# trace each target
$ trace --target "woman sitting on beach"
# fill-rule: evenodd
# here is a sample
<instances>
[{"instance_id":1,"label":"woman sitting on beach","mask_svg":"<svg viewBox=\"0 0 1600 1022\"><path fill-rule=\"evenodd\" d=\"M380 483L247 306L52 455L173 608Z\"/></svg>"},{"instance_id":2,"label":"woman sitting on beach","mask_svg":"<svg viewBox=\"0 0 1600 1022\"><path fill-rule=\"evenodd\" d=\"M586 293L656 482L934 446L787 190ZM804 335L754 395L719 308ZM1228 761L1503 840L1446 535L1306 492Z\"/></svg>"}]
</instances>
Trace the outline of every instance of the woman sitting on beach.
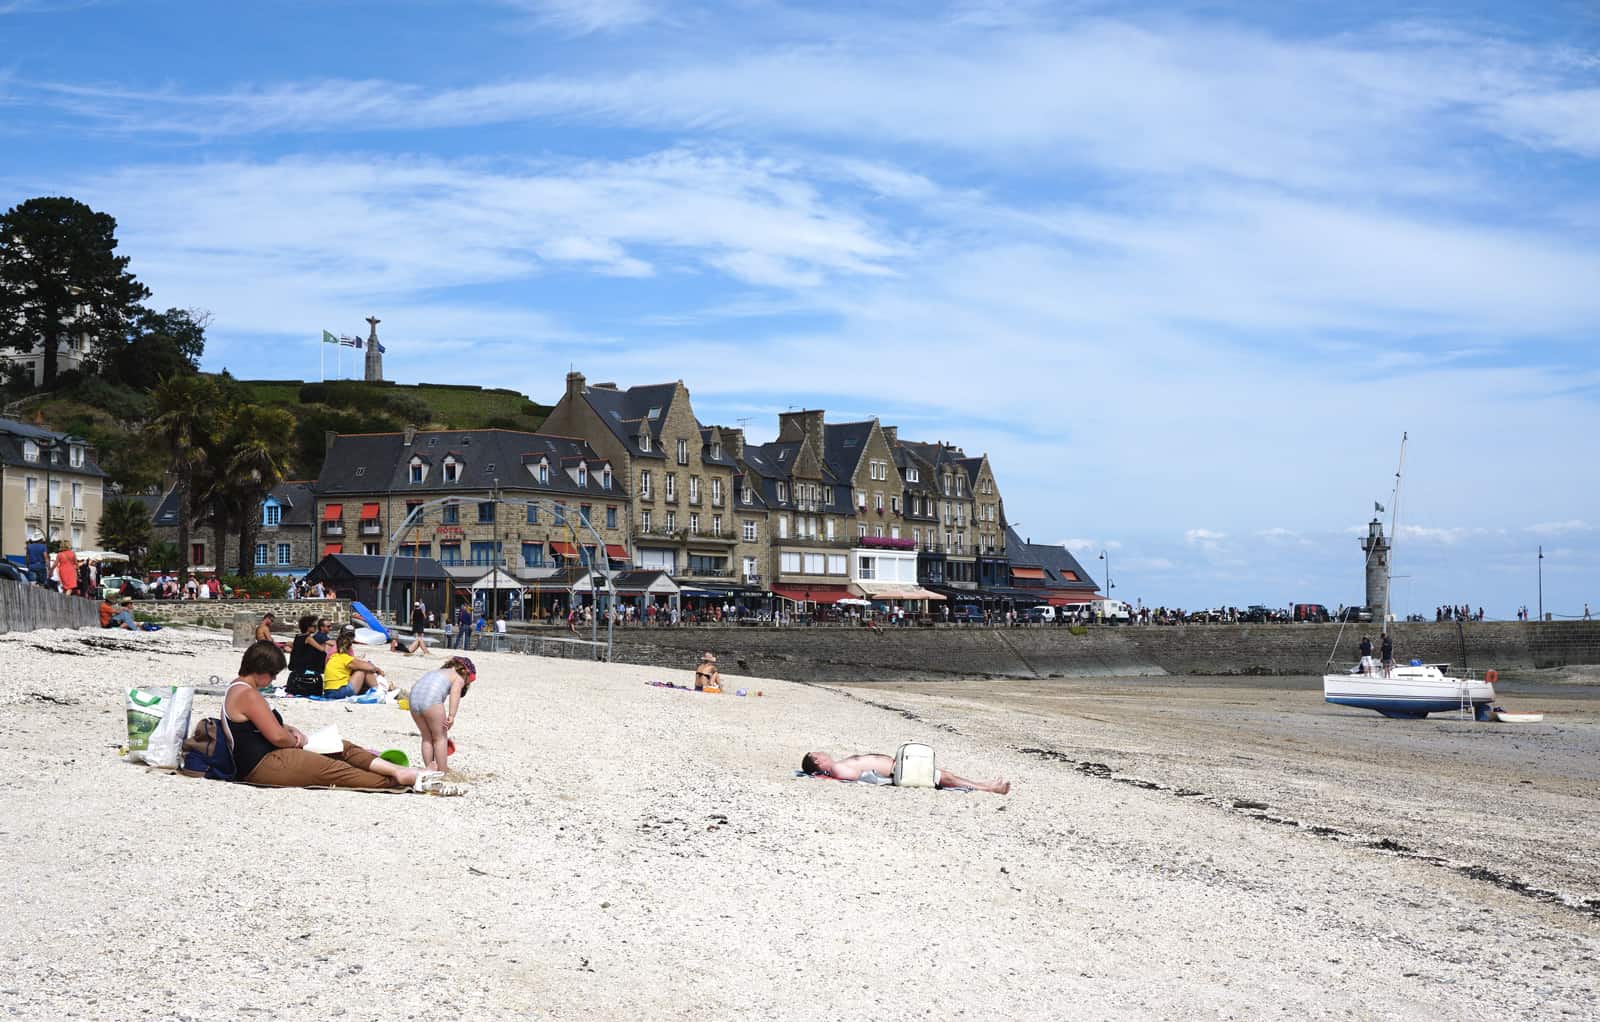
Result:
<instances>
[{"instance_id":1,"label":"woman sitting on beach","mask_svg":"<svg viewBox=\"0 0 1600 1022\"><path fill-rule=\"evenodd\" d=\"M715 655L708 651L703 654L700 662L695 672L695 690L716 694L721 694L720 674L717 668Z\"/></svg>"},{"instance_id":2,"label":"woman sitting on beach","mask_svg":"<svg viewBox=\"0 0 1600 1022\"><path fill-rule=\"evenodd\" d=\"M424 674L410 689L408 700L411 714L421 736L422 758L426 768L442 772L448 769L449 731L453 726L461 701L477 677L472 660L462 656L451 657L440 669Z\"/></svg>"},{"instance_id":3,"label":"woman sitting on beach","mask_svg":"<svg viewBox=\"0 0 1600 1022\"><path fill-rule=\"evenodd\" d=\"M354 632L341 632L336 639L336 651L328 657L323 672L323 699L338 699L358 695L369 688L386 687L379 682L383 672L372 662L354 657L352 650L354 642Z\"/></svg>"},{"instance_id":4,"label":"woman sitting on beach","mask_svg":"<svg viewBox=\"0 0 1600 1022\"><path fill-rule=\"evenodd\" d=\"M803 756L801 770L808 774L826 776L845 781L857 781L865 772L873 772L884 778L892 777L894 770L894 756L872 753L853 755L836 761L827 752L813 751ZM936 786L942 788L967 788L999 794L1007 794L1011 788L1008 780L978 781L965 779L943 769L937 771Z\"/></svg>"},{"instance_id":5,"label":"woman sitting on beach","mask_svg":"<svg viewBox=\"0 0 1600 1022\"><path fill-rule=\"evenodd\" d=\"M336 787L374 789L410 788L442 794L462 794L460 787L445 784L440 773L399 767L348 741L338 753L323 755L305 750L306 734L283 724L281 715L270 708L259 691L271 685L287 663L282 650L270 641L257 641L244 651L237 678L226 690L223 706L238 780L271 787Z\"/></svg>"}]
</instances>

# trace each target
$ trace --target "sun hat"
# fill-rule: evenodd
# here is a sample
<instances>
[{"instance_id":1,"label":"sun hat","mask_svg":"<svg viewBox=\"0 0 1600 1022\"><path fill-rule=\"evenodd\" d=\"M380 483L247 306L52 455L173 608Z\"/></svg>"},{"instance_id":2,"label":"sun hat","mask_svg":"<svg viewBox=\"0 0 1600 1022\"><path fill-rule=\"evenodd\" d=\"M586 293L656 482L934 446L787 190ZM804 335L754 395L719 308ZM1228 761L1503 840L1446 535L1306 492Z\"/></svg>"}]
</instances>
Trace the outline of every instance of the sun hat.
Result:
<instances>
[{"instance_id":1,"label":"sun hat","mask_svg":"<svg viewBox=\"0 0 1600 1022\"><path fill-rule=\"evenodd\" d=\"M712 652L705 652L701 658L701 662L717 663L717 658Z\"/></svg>"},{"instance_id":2,"label":"sun hat","mask_svg":"<svg viewBox=\"0 0 1600 1022\"><path fill-rule=\"evenodd\" d=\"M134 602L132 598L127 596L123 596L120 602L125 605L130 605Z\"/></svg>"}]
</instances>

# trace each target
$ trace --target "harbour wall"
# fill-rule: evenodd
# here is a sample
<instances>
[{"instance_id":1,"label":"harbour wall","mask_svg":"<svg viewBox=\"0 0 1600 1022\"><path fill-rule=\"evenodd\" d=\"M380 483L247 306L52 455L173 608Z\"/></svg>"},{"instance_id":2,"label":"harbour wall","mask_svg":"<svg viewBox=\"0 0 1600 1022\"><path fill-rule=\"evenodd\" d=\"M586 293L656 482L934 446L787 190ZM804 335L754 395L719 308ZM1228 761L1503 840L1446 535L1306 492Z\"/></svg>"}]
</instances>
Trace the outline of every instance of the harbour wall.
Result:
<instances>
[{"instance_id":1,"label":"harbour wall","mask_svg":"<svg viewBox=\"0 0 1600 1022\"><path fill-rule=\"evenodd\" d=\"M1338 625L1277 624L1269 625L1105 626L1073 630L1052 626L1018 628L956 627L883 629L829 627L759 628L728 626L618 629L614 661L689 669L703 650L716 653L723 673L830 682L916 680L936 678L1024 678L1163 675L1301 675L1322 673L1331 655L1336 666L1355 662L1362 634L1379 635L1371 626L1346 626L1341 638ZM1403 662L1412 658L1505 672L1600 663L1600 622L1476 622L1403 624L1397 634L1396 656Z\"/></svg>"},{"instance_id":2,"label":"harbour wall","mask_svg":"<svg viewBox=\"0 0 1600 1022\"><path fill-rule=\"evenodd\" d=\"M10 580L0 580L0 633L52 628L99 627L99 614L97 602Z\"/></svg>"}]
</instances>

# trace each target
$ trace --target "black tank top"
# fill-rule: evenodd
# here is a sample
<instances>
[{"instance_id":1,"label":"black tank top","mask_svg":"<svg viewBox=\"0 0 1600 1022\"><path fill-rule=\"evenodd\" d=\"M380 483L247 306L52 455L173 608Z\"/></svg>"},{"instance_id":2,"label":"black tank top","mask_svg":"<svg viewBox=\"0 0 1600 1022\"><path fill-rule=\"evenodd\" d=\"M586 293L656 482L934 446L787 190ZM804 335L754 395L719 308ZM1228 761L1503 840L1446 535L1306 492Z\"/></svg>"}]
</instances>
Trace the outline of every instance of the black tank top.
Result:
<instances>
[{"instance_id":1,"label":"black tank top","mask_svg":"<svg viewBox=\"0 0 1600 1022\"><path fill-rule=\"evenodd\" d=\"M245 780L265 756L277 749L262 734L253 722L247 718L240 723L229 719L227 723L233 738L233 755L238 779ZM273 716L281 726L282 722L281 714L273 709Z\"/></svg>"},{"instance_id":2,"label":"black tank top","mask_svg":"<svg viewBox=\"0 0 1600 1022\"><path fill-rule=\"evenodd\" d=\"M325 655L309 644L307 635L301 634L294 638L288 665L290 675L297 675L307 670L320 675L325 661Z\"/></svg>"}]
</instances>

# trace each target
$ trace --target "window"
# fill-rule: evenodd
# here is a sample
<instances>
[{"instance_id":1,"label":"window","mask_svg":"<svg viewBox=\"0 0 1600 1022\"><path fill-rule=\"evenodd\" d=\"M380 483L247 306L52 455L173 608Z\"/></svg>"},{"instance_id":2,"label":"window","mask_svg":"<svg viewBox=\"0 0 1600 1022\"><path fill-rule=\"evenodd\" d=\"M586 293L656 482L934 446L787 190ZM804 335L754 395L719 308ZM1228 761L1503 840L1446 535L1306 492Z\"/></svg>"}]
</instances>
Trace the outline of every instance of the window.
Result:
<instances>
[{"instance_id":1,"label":"window","mask_svg":"<svg viewBox=\"0 0 1600 1022\"><path fill-rule=\"evenodd\" d=\"M425 558L433 556L431 542L422 544L401 544L398 548L398 556L408 558Z\"/></svg>"},{"instance_id":2,"label":"window","mask_svg":"<svg viewBox=\"0 0 1600 1022\"><path fill-rule=\"evenodd\" d=\"M539 521L539 510L537 504L531 503L526 506L526 524L537 524Z\"/></svg>"},{"instance_id":3,"label":"window","mask_svg":"<svg viewBox=\"0 0 1600 1022\"><path fill-rule=\"evenodd\" d=\"M477 521L481 524L490 524L496 522L496 504L491 501L480 501L477 505Z\"/></svg>"},{"instance_id":4,"label":"window","mask_svg":"<svg viewBox=\"0 0 1600 1022\"><path fill-rule=\"evenodd\" d=\"M831 507L835 505L835 492L832 486L825 488L824 494L825 498L824 502L826 506Z\"/></svg>"},{"instance_id":5,"label":"window","mask_svg":"<svg viewBox=\"0 0 1600 1022\"><path fill-rule=\"evenodd\" d=\"M275 503L268 503L263 505L263 525L267 527L278 527L281 523L281 507Z\"/></svg>"},{"instance_id":6,"label":"window","mask_svg":"<svg viewBox=\"0 0 1600 1022\"><path fill-rule=\"evenodd\" d=\"M782 503L787 501L787 487L785 483L780 481L776 485L776 494L778 502Z\"/></svg>"},{"instance_id":7,"label":"window","mask_svg":"<svg viewBox=\"0 0 1600 1022\"><path fill-rule=\"evenodd\" d=\"M780 554L780 571L786 573L799 573L801 570L801 555L798 553L784 552Z\"/></svg>"},{"instance_id":8,"label":"window","mask_svg":"<svg viewBox=\"0 0 1600 1022\"><path fill-rule=\"evenodd\" d=\"M827 539L831 541L835 539L835 527L836 523L834 519L830 518L825 521L825 534Z\"/></svg>"},{"instance_id":9,"label":"window","mask_svg":"<svg viewBox=\"0 0 1600 1022\"><path fill-rule=\"evenodd\" d=\"M677 527L676 511L672 510L668 510L665 515L665 528L670 532L676 531Z\"/></svg>"},{"instance_id":10,"label":"window","mask_svg":"<svg viewBox=\"0 0 1600 1022\"><path fill-rule=\"evenodd\" d=\"M640 497L644 499L648 499L652 496L651 475L651 471L647 469L641 470L640 477Z\"/></svg>"},{"instance_id":11,"label":"window","mask_svg":"<svg viewBox=\"0 0 1600 1022\"><path fill-rule=\"evenodd\" d=\"M881 524L874 526L874 536L879 537L884 537L884 528Z\"/></svg>"},{"instance_id":12,"label":"window","mask_svg":"<svg viewBox=\"0 0 1600 1022\"><path fill-rule=\"evenodd\" d=\"M277 566L286 566L292 564L292 546L288 543L279 543L276 547Z\"/></svg>"},{"instance_id":13,"label":"window","mask_svg":"<svg viewBox=\"0 0 1600 1022\"><path fill-rule=\"evenodd\" d=\"M857 491L856 496L858 508L864 511L867 507L867 495L866 491Z\"/></svg>"},{"instance_id":14,"label":"window","mask_svg":"<svg viewBox=\"0 0 1600 1022\"><path fill-rule=\"evenodd\" d=\"M606 529L616 529L618 524L618 509L615 505L606 507L605 522Z\"/></svg>"},{"instance_id":15,"label":"window","mask_svg":"<svg viewBox=\"0 0 1600 1022\"><path fill-rule=\"evenodd\" d=\"M83 484L78 482L71 483L71 506L75 509L83 509Z\"/></svg>"},{"instance_id":16,"label":"window","mask_svg":"<svg viewBox=\"0 0 1600 1022\"><path fill-rule=\"evenodd\" d=\"M471 563L475 565L489 565L495 562L496 544L492 542L472 542L470 545Z\"/></svg>"},{"instance_id":17,"label":"window","mask_svg":"<svg viewBox=\"0 0 1600 1022\"><path fill-rule=\"evenodd\" d=\"M69 450L69 464L73 467L81 467L84 462L84 448L80 445L72 445Z\"/></svg>"},{"instance_id":18,"label":"window","mask_svg":"<svg viewBox=\"0 0 1600 1022\"><path fill-rule=\"evenodd\" d=\"M757 542L758 536L757 521L748 519L743 521L742 526L742 537L745 542Z\"/></svg>"},{"instance_id":19,"label":"window","mask_svg":"<svg viewBox=\"0 0 1600 1022\"><path fill-rule=\"evenodd\" d=\"M521 546L521 556L525 567L543 567L544 546L540 543L524 542Z\"/></svg>"},{"instance_id":20,"label":"window","mask_svg":"<svg viewBox=\"0 0 1600 1022\"><path fill-rule=\"evenodd\" d=\"M254 563L258 566L266 566L268 563L268 545L264 543L259 543L255 545L255 556Z\"/></svg>"},{"instance_id":21,"label":"window","mask_svg":"<svg viewBox=\"0 0 1600 1022\"><path fill-rule=\"evenodd\" d=\"M898 514L900 511L900 500L899 496L891 494L889 500L890 506L890 510L894 513Z\"/></svg>"},{"instance_id":22,"label":"window","mask_svg":"<svg viewBox=\"0 0 1600 1022\"><path fill-rule=\"evenodd\" d=\"M868 529L866 523L858 523L858 536L862 538L866 537L868 533Z\"/></svg>"},{"instance_id":23,"label":"window","mask_svg":"<svg viewBox=\"0 0 1600 1022\"><path fill-rule=\"evenodd\" d=\"M649 432L639 434L639 446L641 451L647 453L651 451L651 438Z\"/></svg>"},{"instance_id":24,"label":"window","mask_svg":"<svg viewBox=\"0 0 1600 1022\"><path fill-rule=\"evenodd\" d=\"M679 439L676 444L676 460L679 465L688 465L688 441L685 439Z\"/></svg>"},{"instance_id":25,"label":"window","mask_svg":"<svg viewBox=\"0 0 1600 1022\"><path fill-rule=\"evenodd\" d=\"M206 545L203 543L191 543L190 560L191 565L203 565L206 561Z\"/></svg>"},{"instance_id":26,"label":"window","mask_svg":"<svg viewBox=\"0 0 1600 1022\"><path fill-rule=\"evenodd\" d=\"M827 556L827 573L833 575L845 575L847 570L846 563L846 557L841 554L831 554Z\"/></svg>"},{"instance_id":27,"label":"window","mask_svg":"<svg viewBox=\"0 0 1600 1022\"><path fill-rule=\"evenodd\" d=\"M956 495L961 497L964 493L964 477L958 474L955 479L956 489Z\"/></svg>"},{"instance_id":28,"label":"window","mask_svg":"<svg viewBox=\"0 0 1600 1022\"><path fill-rule=\"evenodd\" d=\"M443 481L446 483L455 483L459 481L460 475L460 465L451 457L447 457L443 464Z\"/></svg>"},{"instance_id":29,"label":"window","mask_svg":"<svg viewBox=\"0 0 1600 1022\"><path fill-rule=\"evenodd\" d=\"M723 519L721 515L713 515L712 520L712 536L721 536Z\"/></svg>"},{"instance_id":30,"label":"window","mask_svg":"<svg viewBox=\"0 0 1600 1022\"><path fill-rule=\"evenodd\" d=\"M700 530L700 514L697 512L691 512L689 515L689 531L693 534L699 534Z\"/></svg>"},{"instance_id":31,"label":"window","mask_svg":"<svg viewBox=\"0 0 1600 1022\"><path fill-rule=\"evenodd\" d=\"M913 528L913 541L916 546L921 547L922 543L922 534L920 529Z\"/></svg>"},{"instance_id":32,"label":"window","mask_svg":"<svg viewBox=\"0 0 1600 1022\"><path fill-rule=\"evenodd\" d=\"M363 544L363 553L367 556L382 556L381 544L373 542L368 542Z\"/></svg>"},{"instance_id":33,"label":"window","mask_svg":"<svg viewBox=\"0 0 1600 1022\"><path fill-rule=\"evenodd\" d=\"M566 505L562 502L555 502L553 510L553 523L558 526L566 525Z\"/></svg>"},{"instance_id":34,"label":"window","mask_svg":"<svg viewBox=\"0 0 1600 1022\"><path fill-rule=\"evenodd\" d=\"M418 513L413 519L412 515L422 506L423 501L407 500L405 504L406 517L415 523L420 524L422 520L422 514Z\"/></svg>"},{"instance_id":35,"label":"window","mask_svg":"<svg viewBox=\"0 0 1600 1022\"><path fill-rule=\"evenodd\" d=\"M893 538L900 539L900 526L897 524L891 524L889 535Z\"/></svg>"},{"instance_id":36,"label":"window","mask_svg":"<svg viewBox=\"0 0 1600 1022\"><path fill-rule=\"evenodd\" d=\"M581 524L588 525L591 523L592 504L581 504L579 510L579 520Z\"/></svg>"},{"instance_id":37,"label":"window","mask_svg":"<svg viewBox=\"0 0 1600 1022\"><path fill-rule=\"evenodd\" d=\"M874 503L876 512L882 514L885 506L884 495L881 491L874 494Z\"/></svg>"},{"instance_id":38,"label":"window","mask_svg":"<svg viewBox=\"0 0 1600 1022\"><path fill-rule=\"evenodd\" d=\"M904 474L906 483L916 483L920 481L919 470L913 466L907 466Z\"/></svg>"},{"instance_id":39,"label":"window","mask_svg":"<svg viewBox=\"0 0 1600 1022\"><path fill-rule=\"evenodd\" d=\"M31 462L38 462L40 449L32 440L24 440L23 445L23 456L26 461Z\"/></svg>"},{"instance_id":40,"label":"window","mask_svg":"<svg viewBox=\"0 0 1600 1022\"><path fill-rule=\"evenodd\" d=\"M757 565L757 559L754 557L745 557L742 562L743 566L743 575L746 579L750 579L758 577L759 573Z\"/></svg>"},{"instance_id":41,"label":"window","mask_svg":"<svg viewBox=\"0 0 1600 1022\"><path fill-rule=\"evenodd\" d=\"M650 509L642 509L640 512L640 530L646 533L650 531L652 524L652 513Z\"/></svg>"},{"instance_id":42,"label":"window","mask_svg":"<svg viewBox=\"0 0 1600 1022\"><path fill-rule=\"evenodd\" d=\"M711 576L723 576L726 572L725 566L726 562L725 558L691 554L689 560L689 573L694 575Z\"/></svg>"},{"instance_id":43,"label":"window","mask_svg":"<svg viewBox=\"0 0 1600 1022\"><path fill-rule=\"evenodd\" d=\"M578 467L577 476L577 482L580 487L586 487L588 484L588 470L586 464L580 463Z\"/></svg>"},{"instance_id":44,"label":"window","mask_svg":"<svg viewBox=\"0 0 1600 1022\"><path fill-rule=\"evenodd\" d=\"M459 542L440 544L440 562L445 565L461 565L461 546Z\"/></svg>"},{"instance_id":45,"label":"window","mask_svg":"<svg viewBox=\"0 0 1600 1022\"><path fill-rule=\"evenodd\" d=\"M741 503L748 505L753 503L753 491L748 485L741 487Z\"/></svg>"},{"instance_id":46,"label":"window","mask_svg":"<svg viewBox=\"0 0 1600 1022\"><path fill-rule=\"evenodd\" d=\"M676 499L676 473L668 472L665 477L665 487L664 491L665 499L670 501Z\"/></svg>"},{"instance_id":47,"label":"window","mask_svg":"<svg viewBox=\"0 0 1600 1022\"><path fill-rule=\"evenodd\" d=\"M602 467L601 480L601 485L603 489L608 490L612 489L613 481L612 471L610 465L606 465Z\"/></svg>"},{"instance_id":48,"label":"window","mask_svg":"<svg viewBox=\"0 0 1600 1022\"><path fill-rule=\"evenodd\" d=\"M540 484L548 484L549 480L549 466L547 461L541 461L537 468L537 479Z\"/></svg>"},{"instance_id":49,"label":"window","mask_svg":"<svg viewBox=\"0 0 1600 1022\"><path fill-rule=\"evenodd\" d=\"M787 539L789 535L789 520L787 515L780 515L777 520L778 522L778 539Z\"/></svg>"},{"instance_id":50,"label":"window","mask_svg":"<svg viewBox=\"0 0 1600 1022\"><path fill-rule=\"evenodd\" d=\"M38 481L36 477L29 476L25 478L25 502L31 504L37 502L38 495L37 490L37 485Z\"/></svg>"},{"instance_id":51,"label":"window","mask_svg":"<svg viewBox=\"0 0 1600 1022\"><path fill-rule=\"evenodd\" d=\"M803 557L803 571L807 574L823 574L825 569L825 555L817 553L805 553Z\"/></svg>"},{"instance_id":52,"label":"window","mask_svg":"<svg viewBox=\"0 0 1600 1022\"><path fill-rule=\"evenodd\" d=\"M410 465L410 472L409 481L413 484L419 484L425 481L425 468L420 459L413 459Z\"/></svg>"},{"instance_id":53,"label":"window","mask_svg":"<svg viewBox=\"0 0 1600 1022\"><path fill-rule=\"evenodd\" d=\"M691 503L699 503L700 499L700 479L696 476L690 476L689 481L688 498Z\"/></svg>"},{"instance_id":54,"label":"window","mask_svg":"<svg viewBox=\"0 0 1600 1022\"><path fill-rule=\"evenodd\" d=\"M723 457L723 449L720 441L717 441L712 444L711 450L713 459L721 461Z\"/></svg>"},{"instance_id":55,"label":"window","mask_svg":"<svg viewBox=\"0 0 1600 1022\"><path fill-rule=\"evenodd\" d=\"M875 562L876 558L867 556L861 556L858 561L859 577L862 579L871 579L875 578Z\"/></svg>"},{"instance_id":56,"label":"window","mask_svg":"<svg viewBox=\"0 0 1600 1022\"><path fill-rule=\"evenodd\" d=\"M943 492L947 495L949 495L951 491L951 476L948 472L943 475Z\"/></svg>"},{"instance_id":57,"label":"window","mask_svg":"<svg viewBox=\"0 0 1600 1022\"><path fill-rule=\"evenodd\" d=\"M47 488L49 503L54 506L59 506L61 503L61 480L52 478L48 481Z\"/></svg>"}]
</instances>

